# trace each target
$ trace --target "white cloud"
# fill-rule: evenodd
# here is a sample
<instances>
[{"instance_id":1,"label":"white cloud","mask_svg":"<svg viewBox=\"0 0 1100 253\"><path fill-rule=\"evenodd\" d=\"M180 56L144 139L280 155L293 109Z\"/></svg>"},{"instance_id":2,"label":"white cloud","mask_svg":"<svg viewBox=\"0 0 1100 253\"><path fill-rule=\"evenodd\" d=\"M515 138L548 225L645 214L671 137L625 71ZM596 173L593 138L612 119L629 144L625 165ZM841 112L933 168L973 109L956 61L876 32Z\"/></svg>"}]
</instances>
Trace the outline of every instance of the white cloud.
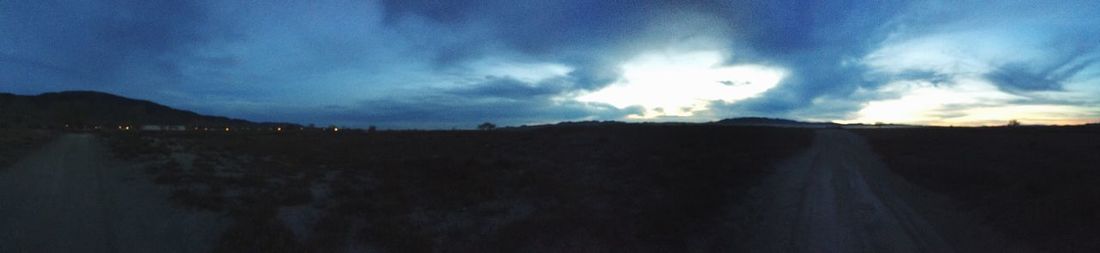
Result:
<instances>
[{"instance_id":1,"label":"white cloud","mask_svg":"<svg viewBox=\"0 0 1100 253\"><path fill-rule=\"evenodd\" d=\"M688 117L709 109L708 105L714 101L732 102L755 96L776 86L786 74L780 69L757 65L722 66L723 55L716 51L697 51L693 52L661 52L644 54L627 62L622 66L623 76L621 80L603 89L577 97L581 101L600 102L610 104L620 108L631 106L641 106L645 108L643 115L635 115L636 118L649 119L661 117Z\"/></svg>"},{"instance_id":2,"label":"white cloud","mask_svg":"<svg viewBox=\"0 0 1100 253\"><path fill-rule=\"evenodd\" d=\"M1045 70L1059 66L1066 67L1067 60L1081 60L1076 53L1077 38L1060 30L1064 26L1048 24L1048 19L1014 19L1002 16L990 15L958 22L947 22L919 29L901 30L882 43L880 47L862 58L862 63L870 69L869 73L888 82L882 86L858 90L856 96L873 97L852 118L841 121L866 123L881 122L944 125L979 125L1002 124L1012 119L1039 124L1067 124L1080 123L1100 116L1100 110L1089 107L1099 102L1095 80L1089 81L1082 78L1072 78L1058 86L1063 89L1012 90L1001 83L994 83L988 76L999 71L1030 71L1030 69L1006 70L1004 66L1016 64L1035 68L1036 73L1019 73L1045 78Z\"/></svg>"}]
</instances>

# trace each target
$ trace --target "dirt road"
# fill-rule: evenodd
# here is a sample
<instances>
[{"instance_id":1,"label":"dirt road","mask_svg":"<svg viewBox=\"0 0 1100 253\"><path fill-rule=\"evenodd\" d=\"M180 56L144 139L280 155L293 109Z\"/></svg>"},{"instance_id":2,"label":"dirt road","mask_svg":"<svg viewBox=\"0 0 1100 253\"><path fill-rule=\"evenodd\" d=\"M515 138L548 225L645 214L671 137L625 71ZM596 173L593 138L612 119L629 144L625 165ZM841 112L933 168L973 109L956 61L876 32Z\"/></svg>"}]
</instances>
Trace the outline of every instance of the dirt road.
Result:
<instances>
[{"instance_id":1,"label":"dirt road","mask_svg":"<svg viewBox=\"0 0 1100 253\"><path fill-rule=\"evenodd\" d=\"M753 191L750 206L757 210L753 228L756 232L746 246L755 252L953 252L932 225L898 195L898 181L880 161L861 137L845 130L823 129L816 132L813 146L807 151L781 164L774 175Z\"/></svg>"},{"instance_id":2,"label":"dirt road","mask_svg":"<svg viewBox=\"0 0 1100 253\"><path fill-rule=\"evenodd\" d=\"M11 167L0 171L0 252L207 252L226 222L217 215L173 207L167 200L166 191L155 186L134 166L111 160L106 148L95 136L86 134L68 134L60 137Z\"/></svg>"}]
</instances>

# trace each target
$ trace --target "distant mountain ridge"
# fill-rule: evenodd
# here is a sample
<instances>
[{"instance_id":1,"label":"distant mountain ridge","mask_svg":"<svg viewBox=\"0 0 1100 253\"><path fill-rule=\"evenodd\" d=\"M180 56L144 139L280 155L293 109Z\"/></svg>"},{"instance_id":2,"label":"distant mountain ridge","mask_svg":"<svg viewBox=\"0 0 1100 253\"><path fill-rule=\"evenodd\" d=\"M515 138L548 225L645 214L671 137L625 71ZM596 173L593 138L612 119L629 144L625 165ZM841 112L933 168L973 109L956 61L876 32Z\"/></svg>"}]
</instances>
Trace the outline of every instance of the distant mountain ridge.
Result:
<instances>
[{"instance_id":1,"label":"distant mountain ridge","mask_svg":"<svg viewBox=\"0 0 1100 253\"><path fill-rule=\"evenodd\" d=\"M533 125L524 125L516 127L505 127L501 129L514 130L525 130L549 128L570 127L599 127L629 125L673 126L694 125L716 125L741 126L791 127L814 128L840 127L846 125L829 122L806 122L794 120L778 118L752 117L742 117L740 118L730 118L717 121L700 123L682 122L634 122L612 121L565 121L551 124Z\"/></svg>"},{"instance_id":2,"label":"distant mountain ridge","mask_svg":"<svg viewBox=\"0 0 1100 253\"><path fill-rule=\"evenodd\" d=\"M38 95L26 96L0 92L0 127L58 127L66 125L77 127L90 127L94 126L111 127L119 125L175 125L225 127L262 126L271 125L295 125L279 123L257 123L245 120L216 116L203 115L189 111L176 109L149 101L128 98L107 93L91 91L67 91L45 93Z\"/></svg>"},{"instance_id":3,"label":"distant mountain ridge","mask_svg":"<svg viewBox=\"0 0 1100 253\"><path fill-rule=\"evenodd\" d=\"M842 126L840 124L829 122L805 122L787 119L758 117L743 117L739 118L732 118L720 120L712 123L723 125L732 125L755 126L779 126L802 127L825 127Z\"/></svg>"}]
</instances>

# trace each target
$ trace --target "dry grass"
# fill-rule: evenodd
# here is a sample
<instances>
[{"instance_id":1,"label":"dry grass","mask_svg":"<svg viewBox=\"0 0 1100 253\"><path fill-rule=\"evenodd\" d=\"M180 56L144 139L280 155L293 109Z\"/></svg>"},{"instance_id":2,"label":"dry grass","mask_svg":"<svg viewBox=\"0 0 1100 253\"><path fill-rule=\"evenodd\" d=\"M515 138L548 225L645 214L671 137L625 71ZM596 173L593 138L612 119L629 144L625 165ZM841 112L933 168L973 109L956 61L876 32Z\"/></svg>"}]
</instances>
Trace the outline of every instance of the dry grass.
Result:
<instances>
[{"instance_id":1,"label":"dry grass","mask_svg":"<svg viewBox=\"0 0 1100 253\"><path fill-rule=\"evenodd\" d=\"M937 128L862 130L893 170L909 181L957 200L962 212L973 213L983 218L980 223L990 225L1008 236L1010 240L1022 243L1036 249L1054 252L1100 252L1100 243L1094 239L1100 237L1100 138L1100 127L1017 127L1013 128Z\"/></svg>"},{"instance_id":2,"label":"dry grass","mask_svg":"<svg viewBox=\"0 0 1100 253\"><path fill-rule=\"evenodd\" d=\"M37 149L41 145L48 142L55 134L47 131L16 128L0 128L0 169L10 166L29 153Z\"/></svg>"},{"instance_id":3,"label":"dry grass","mask_svg":"<svg viewBox=\"0 0 1100 253\"><path fill-rule=\"evenodd\" d=\"M194 154L194 159L162 163L150 170L158 182L174 186L178 202L186 206L227 212L238 221L225 235L218 249L224 252L258 251L271 252L330 252L356 246L403 252L453 252L672 251L729 249L731 234L742 233L722 220L744 191L771 170L770 163L808 145L811 131L798 129L704 126L615 125L611 126L558 127L516 131L417 131L335 135L318 133L276 134L195 134L114 136L116 149L125 158L131 153L147 153L148 157L177 157L163 152ZM320 211L303 235L295 235L279 218L281 208L304 206Z\"/></svg>"}]
</instances>

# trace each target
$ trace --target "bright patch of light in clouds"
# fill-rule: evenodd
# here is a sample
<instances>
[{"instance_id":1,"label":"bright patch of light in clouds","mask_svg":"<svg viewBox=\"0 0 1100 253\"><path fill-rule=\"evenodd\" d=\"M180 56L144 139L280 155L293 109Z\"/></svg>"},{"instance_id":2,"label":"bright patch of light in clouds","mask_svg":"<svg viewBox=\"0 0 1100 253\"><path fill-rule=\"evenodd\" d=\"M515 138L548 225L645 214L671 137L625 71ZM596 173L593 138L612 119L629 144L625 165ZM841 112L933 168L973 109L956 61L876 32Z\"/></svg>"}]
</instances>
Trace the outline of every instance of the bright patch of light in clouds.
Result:
<instances>
[{"instance_id":1,"label":"bright patch of light in clouds","mask_svg":"<svg viewBox=\"0 0 1100 253\"><path fill-rule=\"evenodd\" d=\"M870 92L881 94L901 94L898 98L870 101L858 112L856 118L837 122L846 123L875 123L879 122L936 125L963 125L967 126L982 125L1003 125L1012 119L1022 120L1026 124L1078 124L1088 122L1080 119L1096 114L1076 106L1043 104L1019 104L1014 102L1025 101L1030 98L1000 91L993 84L981 79L960 79L952 83L935 85L924 81L901 81L891 83Z\"/></svg>"},{"instance_id":2,"label":"bright patch of light in clouds","mask_svg":"<svg viewBox=\"0 0 1100 253\"><path fill-rule=\"evenodd\" d=\"M944 115L946 110L952 106L965 106L987 104L998 104L1017 97L998 91L995 86L983 82L971 80L966 80L953 85L936 85L923 81L902 81L890 83L876 90L869 92L880 94L900 94L899 98L870 101L857 113L857 117L852 122L926 123L935 120L958 115Z\"/></svg>"},{"instance_id":3,"label":"bright patch of light in clouds","mask_svg":"<svg viewBox=\"0 0 1100 253\"><path fill-rule=\"evenodd\" d=\"M990 29L979 29L965 32L948 32L898 40L889 40L881 47L865 56L863 62L873 74L894 80L879 87L858 90L855 95L872 98L850 119L838 121L844 123L873 123L877 122L938 125L1002 125L1014 118L1026 124L1075 124L1086 123L1100 114L1100 110L1086 106L1098 102L1095 97L1089 97L1096 84L1092 81L1072 78L1047 80L1061 72L1035 73L1009 73L1036 76L1031 82L1059 82L1062 88L1047 90L1012 90L1010 85L996 83L989 76L1009 64L1036 63L1035 69L1057 69L1074 68L1074 61L1089 61L1088 56L1081 60L1072 55L1061 57L1043 55L1060 49L1041 48L1039 36L1019 37L1009 31ZM1025 68L1008 71L1023 71L1032 70Z\"/></svg>"},{"instance_id":4,"label":"bright patch of light in clouds","mask_svg":"<svg viewBox=\"0 0 1100 253\"><path fill-rule=\"evenodd\" d=\"M758 65L722 66L723 58L721 53L716 51L698 51L689 53L673 52L644 54L622 65L623 77L617 82L601 90L579 96L577 100L581 101L606 103L621 108L632 106L641 106L645 109L642 115L631 115L631 117L644 119L666 116L686 117L708 109L708 105L714 101L732 102L755 96L776 86L785 77L785 72L779 69Z\"/></svg>"}]
</instances>

